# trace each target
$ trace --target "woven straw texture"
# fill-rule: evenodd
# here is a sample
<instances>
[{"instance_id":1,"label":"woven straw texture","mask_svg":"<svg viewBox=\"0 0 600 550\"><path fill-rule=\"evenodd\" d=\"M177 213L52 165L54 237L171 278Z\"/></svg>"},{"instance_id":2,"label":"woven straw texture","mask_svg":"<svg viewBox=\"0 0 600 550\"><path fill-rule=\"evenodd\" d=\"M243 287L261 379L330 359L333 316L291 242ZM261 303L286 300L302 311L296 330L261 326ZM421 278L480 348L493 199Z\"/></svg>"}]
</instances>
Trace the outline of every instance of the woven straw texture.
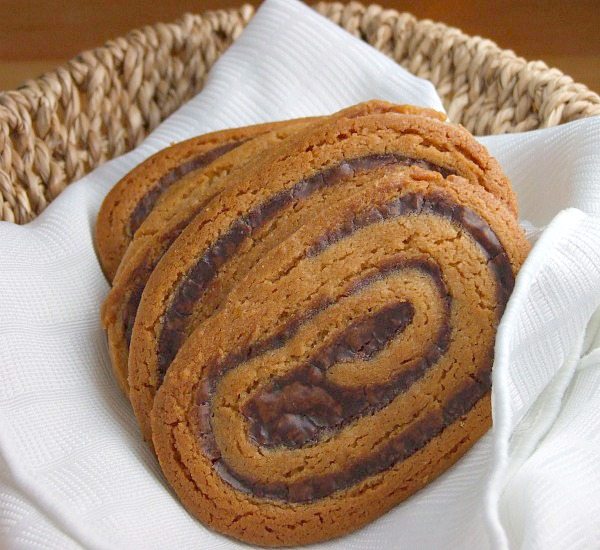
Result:
<instances>
[{"instance_id":1,"label":"woven straw texture","mask_svg":"<svg viewBox=\"0 0 600 550\"><path fill-rule=\"evenodd\" d=\"M19 90L0 93L0 219L21 223L32 220L69 184L104 162L133 148L166 117L201 89L207 72L220 55L241 32L252 16L255 9L247 4L238 9L208 12L200 15L186 15L176 23L150 26L81 54L53 72L27 82ZM316 5L317 10L347 30L391 57L413 73L433 81L452 121L463 124L476 135L523 131L555 125L600 113L600 97L561 72L539 61L529 62L485 39L468 36L454 28L376 6L322 2Z\"/></svg>"}]
</instances>

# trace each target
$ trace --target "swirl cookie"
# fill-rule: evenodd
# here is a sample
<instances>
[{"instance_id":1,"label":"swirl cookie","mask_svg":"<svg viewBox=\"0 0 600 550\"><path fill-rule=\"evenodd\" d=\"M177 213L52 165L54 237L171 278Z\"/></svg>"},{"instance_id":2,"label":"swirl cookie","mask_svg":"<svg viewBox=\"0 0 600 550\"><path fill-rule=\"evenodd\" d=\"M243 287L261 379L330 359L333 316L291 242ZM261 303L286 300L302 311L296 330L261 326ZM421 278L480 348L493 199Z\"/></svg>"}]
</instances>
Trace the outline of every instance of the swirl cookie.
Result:
<instances>
[{"instance_id":1,"label":"swirl cookie","mask_svg":"<svg viewBox=\"0 0 600 550\"><path fill-rule=\"evenodd\" d=\"M422 166L399 167L393 164L361 170L356 192L312 213L311 221L277 244L232 288L217 313L207 318L186 340L169 369L153 403L152 428L154 446L164 474L188 510L211 528L249 543L273 546L304 544L332 538L364 526L424 486L458 460L491 425L490 384L496 328L514 284L514 278L528 251L528 244L511 211L496 196L460 177ZM203 266L192 273L197 287L209 271L206 251ZM235 213L251 227L258 213L242 214ZM186 304L174 296L178 309Z\"/></svg>"},{"instance_id":2,"label":"swirl cookie","mask_svg":"<svg viewBox=\"0 0 600 550\"><path fill-rule=\"evenodd\" d=\"M248 273L259 265L263 256L303 225L310 224L322 209L373 185L377 175L396 168L407 169L415 166L444 177L454 174L461 176L462 187L479 189L494 197L512 214L516 209L510 185L494 160L464 129L444 122L437 115L412 109L404 112L372 112L332 117L290 137L256 162L246 166L243 177L232 182L193 219L165 254L151 275L143 293L132 334L128 370L131 401L145 438L149 439L151 434L149 419L155 392L182 344L194 328L213 314L233 287Z\"/></svg>"},{"instance_id":3,"label":"swirl cookie","mask_svg":"<svg viewBox=\"0 0 600 550\"><path fill-rule=\"evenodd\" d=\"M130 172L116 184L106 197L99 212L96 227L96 246L102 269L109 281L113 280L122 257L131 239L153 208L164 192L188 173L203 168L225 153L232 150L247 140L271 130L275 126L269 123L211 133L180 142L153 155Z\"/></svg>"},{"instance_id":4,"label":"swirl cookie","mask_svg":"<svg viewBox=\"0 0 600 550\"><path fill-rule=\"evenodd\" d=\"M166 191L133 236L114 278L112 287L102 309L102 320L107 333L108 344L114 373L122 389L128 394L127 371L129 344L139 302L147 280L161 257L193 217L199 213L207 202L221 192L224 184L231 181L224 176L231 174L233 178L246 164L276 145L282 140L309 124L310 118L276 124L277 129L249 140L217 158L203 168L186 175Z\"/></svg>"}]
</instances>

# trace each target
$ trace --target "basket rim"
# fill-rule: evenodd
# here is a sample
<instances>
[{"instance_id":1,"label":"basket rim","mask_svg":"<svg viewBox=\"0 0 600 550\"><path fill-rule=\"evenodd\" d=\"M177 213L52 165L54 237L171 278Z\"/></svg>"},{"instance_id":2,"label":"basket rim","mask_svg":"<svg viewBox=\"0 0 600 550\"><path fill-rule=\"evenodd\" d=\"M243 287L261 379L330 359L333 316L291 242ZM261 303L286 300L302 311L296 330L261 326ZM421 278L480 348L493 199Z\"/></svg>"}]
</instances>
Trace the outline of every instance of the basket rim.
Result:
<instances>
[{"instance_id":1,"label":"basket rim","mask_svg":"<svg viewBox=\"0 0 600 550\"><path fill-rule=\"evenodd\" d=\"M241 32L254 14L254 6L246 4L236 8L206 11L200 14L185 14L175 22L147 25L77 55L54 70L26 81L15 90L0 92L0 219L24 223L34 218L70 183L104 162L133 148L167 116L201 89L207 72L220 55ZM462 124L475 134L505 133L552 126L600 113L600 97L586 86L541 61L529 61L487 39L466 34L458 28L374 4L366 6L358 2L320 2L314 6L316 10L349 32L391 57L415 75L429 79L437 89L451 120Z\"/></svg>"}]
</instances>

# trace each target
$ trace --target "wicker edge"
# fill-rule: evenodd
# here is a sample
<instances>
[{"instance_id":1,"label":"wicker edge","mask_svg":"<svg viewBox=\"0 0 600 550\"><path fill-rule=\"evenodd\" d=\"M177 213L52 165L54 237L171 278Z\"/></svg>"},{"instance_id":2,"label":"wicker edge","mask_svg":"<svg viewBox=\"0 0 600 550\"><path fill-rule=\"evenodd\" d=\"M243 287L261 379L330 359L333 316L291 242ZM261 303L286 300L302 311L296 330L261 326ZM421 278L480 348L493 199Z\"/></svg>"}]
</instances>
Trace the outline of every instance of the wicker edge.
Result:
<instances>
[{"instance_id":1,"label":"wicker edge","mask_svg":"<svg viewBox=\"0 0 600 550\"><path fill-rule=\"evenodd\" d=\"M241 32L254 13L252 6L246 5L238 9L207 12L201 15L187 14L175 23L149 26L107 43L103 46L83 53L51 73L27 82L19 90L0 93L0 219L21 223L32 220L69 184L104 162L133 148L166 117L202 88L206 74L220 55ZM416 75L430 79L436 87L452 120L459 122L476 134L515 132L551 126L600 113L600 97L558 70L549 68L541 61L529 62L485 39L467 36L457 29L373 5L367 7L355 2L348 4L322 2L316 5L317 10L347 30L393 58Z\"/></svg>"}]
</instances>

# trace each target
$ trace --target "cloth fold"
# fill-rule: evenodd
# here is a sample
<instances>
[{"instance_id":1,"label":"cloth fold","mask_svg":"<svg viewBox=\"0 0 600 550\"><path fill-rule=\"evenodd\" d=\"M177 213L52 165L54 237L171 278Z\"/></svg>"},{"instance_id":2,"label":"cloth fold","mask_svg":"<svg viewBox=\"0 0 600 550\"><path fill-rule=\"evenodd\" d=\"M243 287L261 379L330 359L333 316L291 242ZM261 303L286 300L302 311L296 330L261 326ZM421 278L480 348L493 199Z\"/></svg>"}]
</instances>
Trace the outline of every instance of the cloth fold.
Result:
<instances>
[{"instance_id":1,"label":"cloth fold","mask_svg":"<svg viewBox=\"0 0 600 550\"><path fill-rule=\"evenodd\" d=\"M443 109L432 83L421 80L295 0L267 0L237 42L216 63L202 92L162 124L138 149L101 167L68 188L37 220L25 226L0 223L0 546L10 548L246 548L211 531L190 517L164 482L155 458L141 439L129 405L113 380L98 308L108 290L93 249L93 226L102 198L120 177L149 155L175 141L209 131L258 122L329 113L372 97ZM493 378L494 428L450 470L413 497L366 528L318 548L600 548L600 417L600 197L600 118L528 133L481 138L513 180L529 236L538 240L519 277L498 333Z\"/></svg>"}]
</instances>

